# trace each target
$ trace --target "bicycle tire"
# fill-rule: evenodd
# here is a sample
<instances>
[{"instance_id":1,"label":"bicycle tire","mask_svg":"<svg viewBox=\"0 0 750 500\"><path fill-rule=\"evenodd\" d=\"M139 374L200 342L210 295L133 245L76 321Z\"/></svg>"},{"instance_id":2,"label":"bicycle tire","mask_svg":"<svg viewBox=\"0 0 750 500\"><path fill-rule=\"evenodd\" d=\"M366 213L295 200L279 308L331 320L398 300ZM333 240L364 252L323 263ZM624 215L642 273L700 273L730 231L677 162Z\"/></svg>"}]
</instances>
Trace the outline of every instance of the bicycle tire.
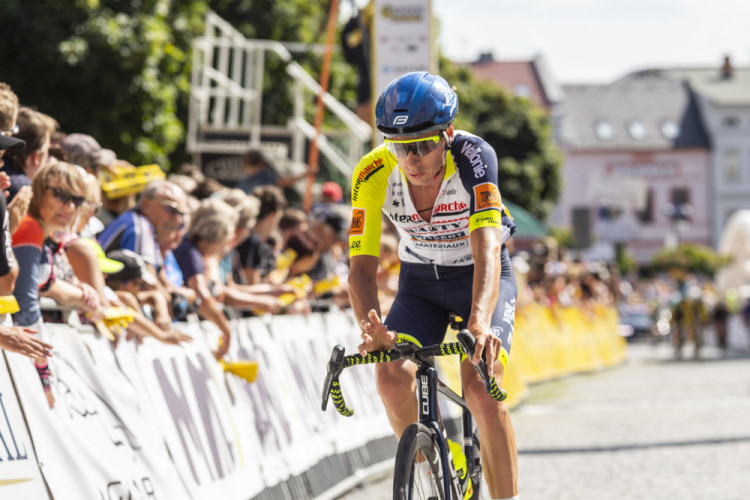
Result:
<instances>
[{"instance_id":1,"label":"bicycle tire","mask_svg":"<svg viewBox=\"0 0 750 500\"><path fill-rule=\"evenodd\" d=\"M406 428L399 442L395 461L393 487L393 500L451 500L450 491L446 497L443 490L440 453L437 443L436 431L420 423L413 423ZM420 474L417 460L420 453L425 457L429 465L429 474Z\"/></svg>"}]
</instances>

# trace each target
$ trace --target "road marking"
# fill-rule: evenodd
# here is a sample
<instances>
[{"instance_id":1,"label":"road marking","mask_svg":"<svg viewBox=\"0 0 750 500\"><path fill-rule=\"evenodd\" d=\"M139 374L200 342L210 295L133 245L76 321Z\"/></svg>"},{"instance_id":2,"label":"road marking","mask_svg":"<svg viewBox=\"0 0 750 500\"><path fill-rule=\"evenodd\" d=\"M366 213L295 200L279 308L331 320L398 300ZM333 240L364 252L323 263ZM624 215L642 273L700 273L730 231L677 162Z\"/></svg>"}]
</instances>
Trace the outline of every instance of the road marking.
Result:
<instances>
[{"instance_id":1,"label":"road marking","mask_svg":"<svg viewBox=\"0 0 750 500\"><path fill-rule=\"evenodd\" d=\"M662 398L656 399L625 399L586 401L581 400L550 404L525 404L515 410L513 414L524 415L537 415L561 413L619 412L643 410L685 409L708 408L730 408L750 407L750 397L728 396L719 396L717 397L699 397L692 399L685 397L666 399Z\"/></svg>"}]
</instances>

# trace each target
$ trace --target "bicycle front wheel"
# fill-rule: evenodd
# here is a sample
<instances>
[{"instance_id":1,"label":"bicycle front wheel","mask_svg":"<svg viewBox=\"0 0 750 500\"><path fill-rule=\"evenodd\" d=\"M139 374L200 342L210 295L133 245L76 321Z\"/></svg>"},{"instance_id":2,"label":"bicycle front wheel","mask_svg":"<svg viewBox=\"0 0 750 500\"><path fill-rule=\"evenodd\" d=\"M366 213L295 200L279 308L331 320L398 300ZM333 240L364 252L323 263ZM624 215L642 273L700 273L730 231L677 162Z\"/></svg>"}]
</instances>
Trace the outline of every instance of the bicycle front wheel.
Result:
<instances>
[{"instance_id":1,"label":"bicycle front wheel","mask_svg":"<svg viewBox=\"0 0 750 500\"><path fill-rule=\"evenodd\" d=\"M422 424L415 423L408 426L401 437L396 454L393 489L393 500L450 500L449 492L447 496L443 490L442 478L443 474L439 448L435 431Z\"/></svg>"}]
</instances>

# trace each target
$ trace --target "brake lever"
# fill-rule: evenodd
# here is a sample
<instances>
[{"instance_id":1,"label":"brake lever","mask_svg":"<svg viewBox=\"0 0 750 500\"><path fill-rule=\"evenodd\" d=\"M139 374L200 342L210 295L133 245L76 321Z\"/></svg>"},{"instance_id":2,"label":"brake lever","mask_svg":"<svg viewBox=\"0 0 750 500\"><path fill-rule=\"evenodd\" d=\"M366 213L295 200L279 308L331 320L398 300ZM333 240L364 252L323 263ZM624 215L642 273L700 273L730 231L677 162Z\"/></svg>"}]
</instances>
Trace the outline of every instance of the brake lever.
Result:
<instances>
[{"instance_id":1,"label":"brake lever","mask_svg":"<svg viewBox=\"0 0 750 500\"><path fill-rule=\"evenodd\" d=\"M485 358L485 352L483 352L482 357L476 367L488 393L494 399L498 401L504 401L507 397L507 392L498 386L494 376L490 377L488 373ZM475 352L475 339L468 330L465 329L458 332L457 337L467 355L472 360Z\"/></svg>"},{"instance_id":2,"label":"brake lever","mask_svg":"<svg viewBox=\"0 0 750 500\"><path fill-rule=\"evenodd\" d=\"M333 349L328 365L328 372L325 379L323 390L321 407L324 412L327 408L328 402L334 382L336 382L344 367L344 358L345 348L340 345L336 345Z\"/></svg>"}]
</instances>

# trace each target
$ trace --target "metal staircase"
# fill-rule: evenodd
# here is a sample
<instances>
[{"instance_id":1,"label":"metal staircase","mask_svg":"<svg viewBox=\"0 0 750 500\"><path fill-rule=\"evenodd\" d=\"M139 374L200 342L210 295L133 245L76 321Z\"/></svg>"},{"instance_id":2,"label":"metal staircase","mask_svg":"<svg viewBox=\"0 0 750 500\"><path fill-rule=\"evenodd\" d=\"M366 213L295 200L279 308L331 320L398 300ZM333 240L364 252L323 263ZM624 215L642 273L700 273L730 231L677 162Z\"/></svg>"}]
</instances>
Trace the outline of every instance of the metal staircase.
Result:
<instances>
[{"instance_id":1,"label":"metal staircase","mask_svg":"<svg viewBox=\"0 0 750 500\"><path fill-rule=\"evenodd\" d=\"M240 156L250 149L262 150L282 175L302 172L306 167L306 149L315 136L314 127L305 112L305 103L314 99L320 91L320 86L306 70L292 59L290 52L279 42L247 39L213 11L208 11L205 35L194 40L187 145L188 152L193 154L195 163L201 165L207 175L229 182L240 180L244 175ZM322 131L317 143L321 157L348 177L364 151L364 144L371 139L372 128L327 92L323 98L327 112L337 117L344 126L340 131ZM266 57L277 57L286 63L286 72L293 81L293 115L285 126L265 124L262 116L263 82Z\"/></svg>"}]
</instances>

